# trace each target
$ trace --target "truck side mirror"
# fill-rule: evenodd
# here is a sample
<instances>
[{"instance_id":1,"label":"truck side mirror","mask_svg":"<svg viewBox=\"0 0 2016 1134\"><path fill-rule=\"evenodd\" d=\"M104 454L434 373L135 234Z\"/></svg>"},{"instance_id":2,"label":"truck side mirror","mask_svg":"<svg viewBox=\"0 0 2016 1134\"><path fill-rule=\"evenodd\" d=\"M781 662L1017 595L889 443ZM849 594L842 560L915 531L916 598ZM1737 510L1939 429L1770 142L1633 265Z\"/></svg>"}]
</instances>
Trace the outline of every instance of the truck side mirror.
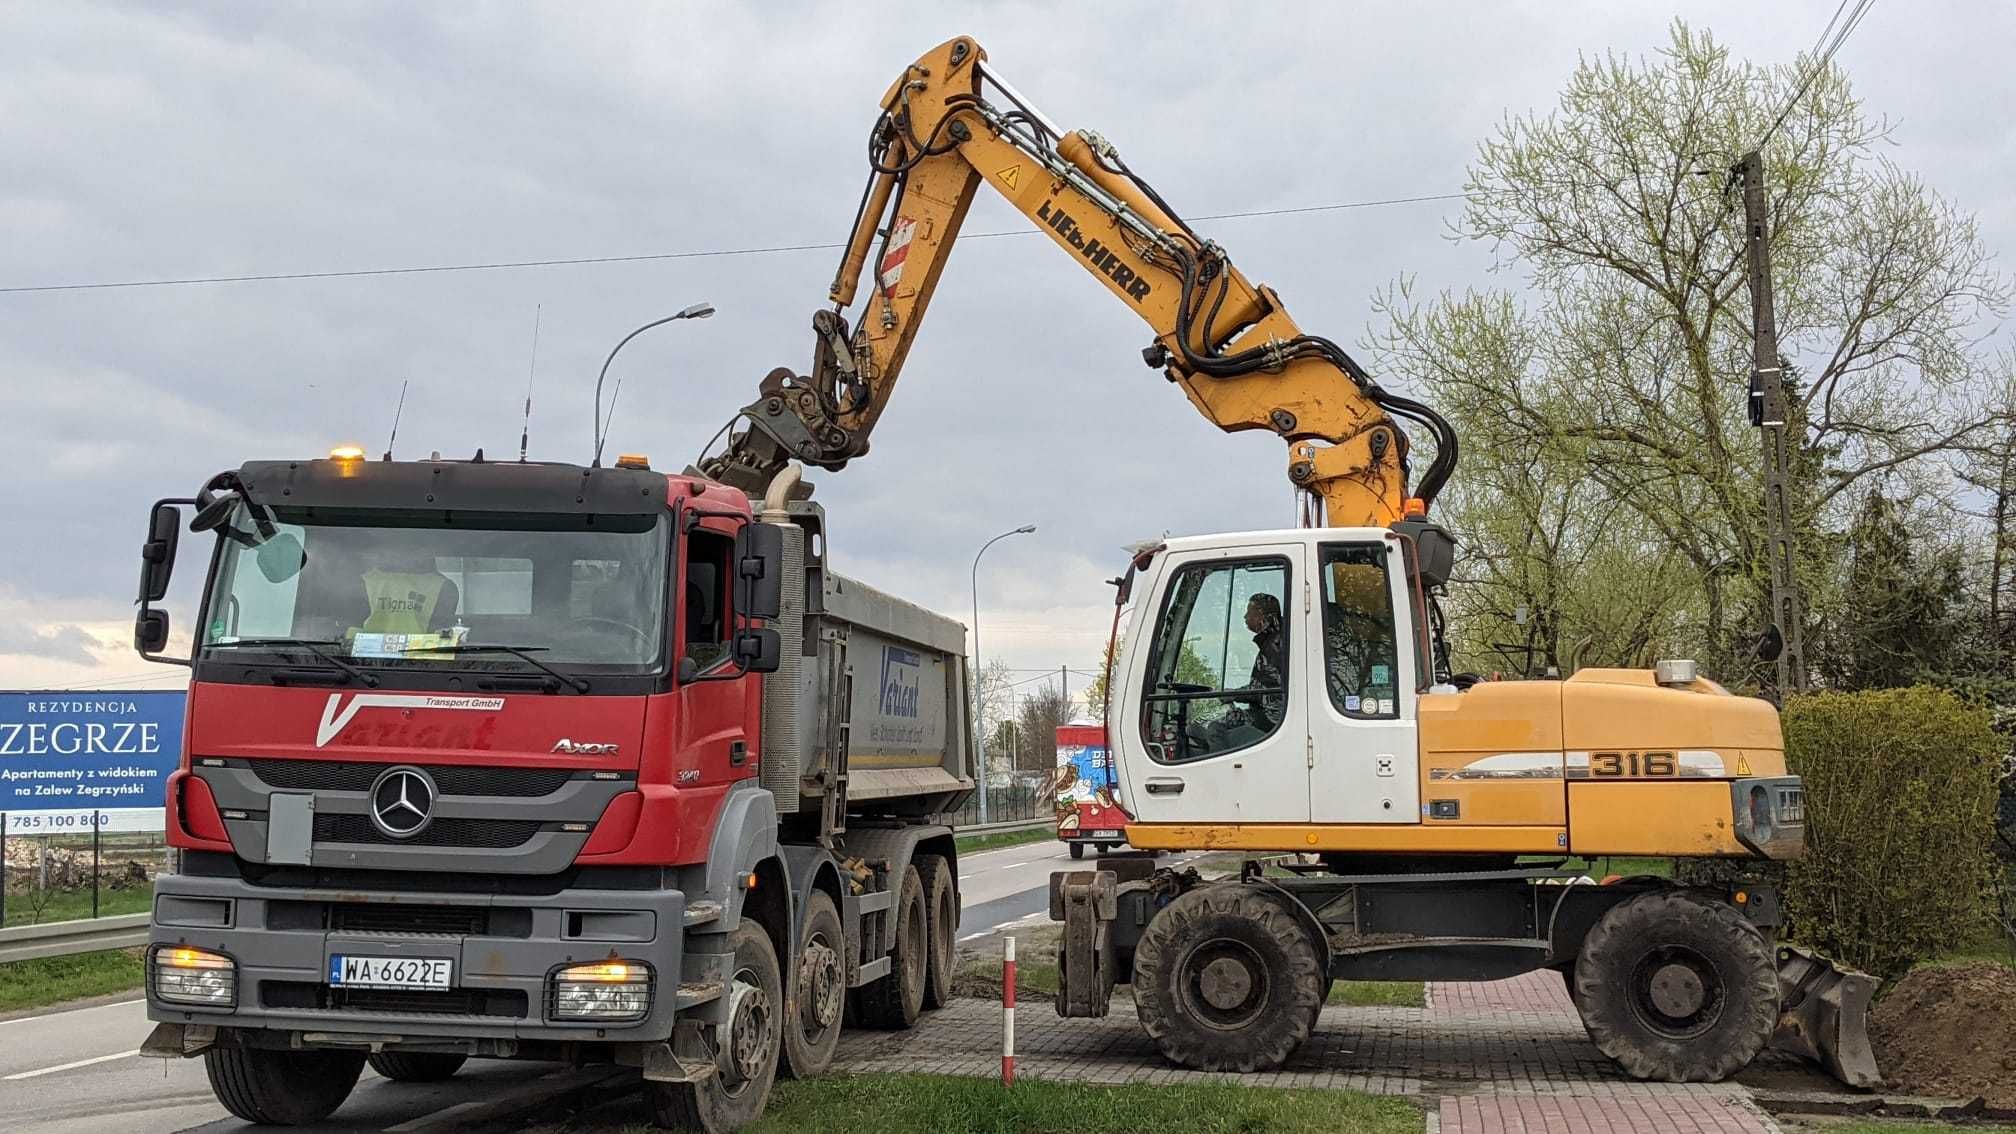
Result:
<instances>
[{"instance_id":1,"label":"truck side mirror","mask_svg":"<svg viewBox=\"0 0 2016 1134\"><path fill-rule=\"evenodd\" d=\"M766 628L743 629L736 634L733 643L733 655L744 672L757 673L770 673L778 671L781 664L781 637L777 630Z\"/></svg>"},{"instance_id":2,"label":"truck side mirror","mask_svg":"<svg viewBox=\"0 0 2016 1134\"><path fill-rule=\"evenodd\" d=\"M179 540L182 514L172 503L164 501L155 504L150 517L149 536L142 549L142 569L138 598L141 603L157 602L165 598L172 573Z\"/></svg>"},{"instance_id":3,"label":"truck side mirror","mask_svg":"<svg viewBox=\"0 0 2016 1134\"><path fill-rule=\"evenodd\" d=\"M766 523L750 523L743 526L736 538L735 561L736 609L745 618L776 619L781 612L784 557L783 533L778 526Z\"/></svg>"},{"instance_id":4,"label":"truck side mirror","mask_svg":"<svg viewBox=\"0 0 2016 1134\"><path fill-rule=\"evenodd\" d=\"M142 655L152 655L160 653L166 646L169 640L170 624L169 614L165 610L143 607L136 616L134 638L135 649Z\"/></svg>"}]
</instances>

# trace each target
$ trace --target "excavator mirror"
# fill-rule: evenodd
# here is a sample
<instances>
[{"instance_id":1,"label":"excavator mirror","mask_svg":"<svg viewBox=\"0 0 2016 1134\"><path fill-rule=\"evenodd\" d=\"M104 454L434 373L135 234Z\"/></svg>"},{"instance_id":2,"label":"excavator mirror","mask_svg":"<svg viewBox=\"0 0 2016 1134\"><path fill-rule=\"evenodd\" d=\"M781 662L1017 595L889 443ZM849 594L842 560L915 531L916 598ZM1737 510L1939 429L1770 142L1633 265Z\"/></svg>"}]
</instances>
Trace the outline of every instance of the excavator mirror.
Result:
<instances>
[{"instance_id":1,"label":"excavator mirror","mask_svg":"<svg viewBox=\"0 0 2016 1134\"><path fill-rule=\"evenodd\" d=\"M1390 529L1405 538L1412 551L1409 567L1425 590L1447 584L1453 572L1456 546L1454 538L1446 529L1424 518L1411 518L1394 522Z\"/></svg>"}]
</instances>

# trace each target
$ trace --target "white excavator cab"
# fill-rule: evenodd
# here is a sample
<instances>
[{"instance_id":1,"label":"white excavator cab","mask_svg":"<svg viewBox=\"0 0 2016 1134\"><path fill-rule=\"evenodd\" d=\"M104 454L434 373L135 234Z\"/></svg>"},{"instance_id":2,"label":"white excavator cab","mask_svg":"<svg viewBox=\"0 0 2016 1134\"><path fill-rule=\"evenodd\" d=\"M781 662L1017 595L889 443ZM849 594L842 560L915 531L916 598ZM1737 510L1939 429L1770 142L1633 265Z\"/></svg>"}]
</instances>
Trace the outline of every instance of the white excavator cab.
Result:
<instances>
[{"instance_id":1,"label":"white excavator cab","mask_svg":"<svg viewBox=\"0 0 2016 1134\"><path fill-rule=\"evenodd\" d=\"M1170 540L1139 570L1109 732L1122 789L1136 822L1176 824L1403 824L1420 822L1415 698L1423 668L1400 536L1382 528L1333 528L1220 534Z\"/></svg>"}]
</instances>

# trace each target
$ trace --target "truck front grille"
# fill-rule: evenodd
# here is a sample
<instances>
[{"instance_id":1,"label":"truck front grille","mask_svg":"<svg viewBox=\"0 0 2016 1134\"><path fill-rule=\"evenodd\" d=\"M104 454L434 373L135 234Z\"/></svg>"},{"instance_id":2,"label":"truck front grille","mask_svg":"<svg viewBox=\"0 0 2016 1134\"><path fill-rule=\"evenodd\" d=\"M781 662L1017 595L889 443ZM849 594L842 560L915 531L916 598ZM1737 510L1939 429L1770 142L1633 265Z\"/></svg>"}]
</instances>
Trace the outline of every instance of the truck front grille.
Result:
<instances>
[{"instance_id":1,"label":"truck front grille","mask_svg":"<svg viewBox=\"0 0 2016 1134\"><path fill-rule=\"evenodd\" d=\"M442 906L405 904L368 905L352 904L332 904L329 908L329 927L337 932L479 936L487 933L488 911L482 907Z\"/></svg>"},{"instance_id":2,"label":"truck front grille","mask_svg":"<svg viewBox=\"0 0 2016 1134\"><path fill-rule=\"evenodd\" d=\"M522 846L531 840L543 826L542 821L468 818L438 818L416 835L403 839L395 839L381 832L366 815L325 813L314 816L314 841L380 846L464 847L494 849L510 849Z\"/></svg>"},{"instance_id":3,"label":"truck front grille","mask_svg":"<svg viewBox=\"0 0 2016 1134\"><path fill-rule=\"evenodd\" d=\"M575 775L575 768L537 768L449 765L425 765L424 770L432 777L443 796L541 797L556 792ZM379 775L392 765L316 760L261 758L247 761L254 775L269 787L287 790L367 792Z\"/></svg>"}]
</instances>

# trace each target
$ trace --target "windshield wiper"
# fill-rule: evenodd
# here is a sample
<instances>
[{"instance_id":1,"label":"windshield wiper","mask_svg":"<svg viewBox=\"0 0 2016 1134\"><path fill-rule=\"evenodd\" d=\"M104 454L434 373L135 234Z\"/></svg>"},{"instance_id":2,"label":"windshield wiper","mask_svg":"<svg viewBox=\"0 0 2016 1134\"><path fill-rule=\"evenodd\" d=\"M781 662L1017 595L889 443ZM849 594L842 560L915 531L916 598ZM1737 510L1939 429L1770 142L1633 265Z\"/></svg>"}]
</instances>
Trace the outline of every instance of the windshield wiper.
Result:
<instances>
[{"instance_id":1,"label":"windshield wiper","mask_svg":"<svg viewBox=\"0 0 2016 1134\"><path fill-rule=\"evenodd\" d=\"M533 657L532 653L549 649L543 646L523 646L500 644L463 644L448 646L415 648L407 652L417 655L467 654L482 653L506 653L516 657L581 694L588 693L590 686L587 680L567 674Z\"/></svg>"},{"instance_id":2,"label":"windshield wiper","mask_svg":"<svg viewBox=\"0 0 2016 1134\"><path fill-rule=\"evenodd\" d=\"M292 638L242 638L231 641L211 643L208 649L289 647L305 649L332 667L356 679L367 688L381 685L377 677L341 659L326 648L342 645L338 641Z\"/></svg>"}]
</instances>

